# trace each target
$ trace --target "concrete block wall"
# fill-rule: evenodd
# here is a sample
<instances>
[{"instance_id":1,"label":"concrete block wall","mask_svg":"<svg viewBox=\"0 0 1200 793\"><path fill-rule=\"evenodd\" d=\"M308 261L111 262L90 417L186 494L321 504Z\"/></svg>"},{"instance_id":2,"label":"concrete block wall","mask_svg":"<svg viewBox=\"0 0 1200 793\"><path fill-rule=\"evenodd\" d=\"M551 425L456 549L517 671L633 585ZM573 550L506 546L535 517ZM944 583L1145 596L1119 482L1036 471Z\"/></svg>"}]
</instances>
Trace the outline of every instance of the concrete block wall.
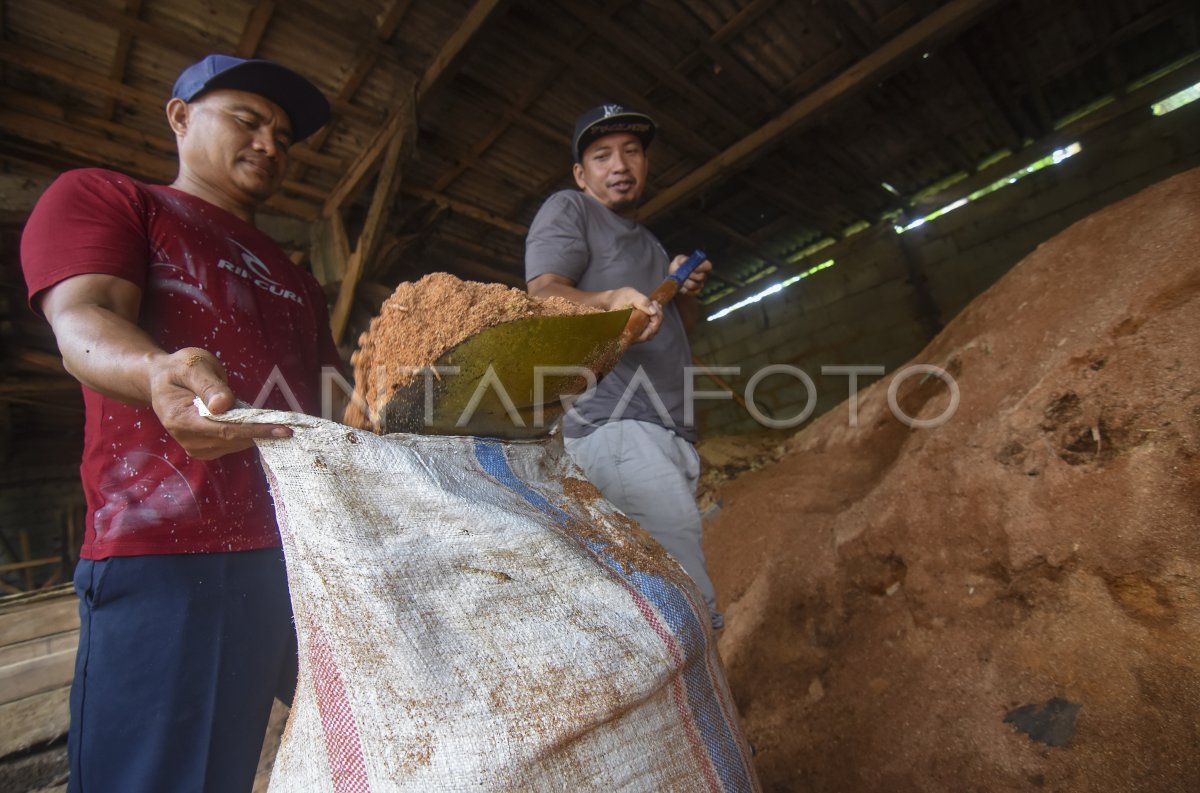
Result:
<instances>
[{"instance_id":1,"label":"concrete block wall","mask_svg":"<svg viewBox=\"0 0 1200 793\"><path fill-rule=\"evenodd\" d=\"M912 285L906 253L923 275L943 326L1038 245L1087 215L1172 175L1200 165L1200 101L1157 119L1147 114L1143 124L1103 128L1081 138L1082 152L902 235L871 230L849 241L849 249L835 257L835 266L819 272L779 293L713 322L702 322L693 339L693 352L705 365L742 366L742 374L722 376L741 396L753 373L766 365L783 364L800 368L812 378L818 397L809 421L847 399L847 377L820 375L823 365L869 364L884 365L886 379L917 355L931 338ZM797 415L806 406L807 392L801 380L780 373L764 379L755 390L755 401L782 420ZM699 401L695 410L704 436L760 431L765 428L735 401ZM697 389L717 389L711 379L697 378ZM860 389L879 378L860 376Z\"/></svg>"}]
</instances>

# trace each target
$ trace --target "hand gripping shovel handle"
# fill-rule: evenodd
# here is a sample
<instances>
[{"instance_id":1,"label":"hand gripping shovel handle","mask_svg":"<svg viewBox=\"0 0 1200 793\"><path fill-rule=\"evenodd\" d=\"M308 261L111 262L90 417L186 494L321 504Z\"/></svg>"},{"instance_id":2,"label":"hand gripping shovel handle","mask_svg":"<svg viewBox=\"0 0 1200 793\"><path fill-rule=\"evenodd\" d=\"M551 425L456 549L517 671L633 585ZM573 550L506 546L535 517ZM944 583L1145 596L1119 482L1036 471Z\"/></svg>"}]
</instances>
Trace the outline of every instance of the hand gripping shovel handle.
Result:
<instances>
[{"instance_id":1,"label":"hand gripping shovel handle","mask_svg":"<svg viewBox=\"0 0 1200 793\"><path fill-rule=\"evenodd\" d=\"M649 298L663 308L673 300L690 274L707 258L703 250L695 250L685 262L656 288ZM620 339L622 353L628 349L642 333L650 322L650 315L636 309L631 314Z\"/></svg>"}]
</instances>

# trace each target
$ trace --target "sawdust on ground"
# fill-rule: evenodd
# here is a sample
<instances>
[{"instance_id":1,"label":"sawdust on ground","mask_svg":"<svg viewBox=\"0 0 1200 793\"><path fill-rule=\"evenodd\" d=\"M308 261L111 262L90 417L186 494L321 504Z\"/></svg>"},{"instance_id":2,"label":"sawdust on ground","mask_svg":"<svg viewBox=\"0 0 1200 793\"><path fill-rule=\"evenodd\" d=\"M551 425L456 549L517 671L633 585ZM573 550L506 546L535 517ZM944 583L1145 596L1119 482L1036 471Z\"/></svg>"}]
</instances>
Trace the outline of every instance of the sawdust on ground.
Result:
<instances>
[{"instance_id":1,"label":"sawdust on ground","mask_svg":"<svg viewBox=\"0 0 1200 793\"><path fill-rule=\"evenodd\" d=\"M723 508L706 526L706 557L728 620L720 647L766 791L950 791L1195 791L1200 777L1200 299L1200 172L1193 169L1101 211L1047 241L968 307L915 360L951 371L962 393L953 419L937 429L909 429L887 407L888 376L862 394L859 428L849 428L844 404L790 439L778 461L718 485ZM1039 743L1003 721L1008 711L1058 697L1080 707L1073 738L1064 747ZM948 406L947 388L936 378L913 377L899 389L899 403L912 417L934 418Z\"/></svg>"}]
</instances>

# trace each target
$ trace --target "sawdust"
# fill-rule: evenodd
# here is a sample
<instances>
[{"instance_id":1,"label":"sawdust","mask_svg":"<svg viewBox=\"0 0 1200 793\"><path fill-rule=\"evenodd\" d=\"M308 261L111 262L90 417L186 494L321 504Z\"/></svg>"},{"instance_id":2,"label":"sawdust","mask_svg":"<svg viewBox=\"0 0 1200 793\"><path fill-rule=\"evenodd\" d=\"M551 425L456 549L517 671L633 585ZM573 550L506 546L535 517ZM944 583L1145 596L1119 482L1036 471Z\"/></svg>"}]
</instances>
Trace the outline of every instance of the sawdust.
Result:
<instances>
[{"instance_id":1,"label":"sawdust","mask_svg":"<svg viewBox=\"0 0 1200 793\"><path fill-rule=\"evenodd\" d=\"M597 511L593 506L604 499L599 490L589 481L573 477L559 478L565 499L561 506L570 518L561 526L567 533L583 546L611 560L626 574L635 571L657 576L676 583L685 580L681 569L655 540L635 521L623 514L614 510Z\"/></svg>"},{"instance_id":2,"label":"sawdust","mask_svg":"<svg viewBox=\"0 0 1200 793\"><path fill-rule=\"evenodd\" d=\"M463 281L446 273L434 273L414 282L402 282L383 304L367 331L358 338L359 349L352 355L356 394L362 401L352 400L345 413L344 422L360 429L381 431L364 410L364 405L377 414L398 389L409 383L423 368L435 364L443 354L479 331L517 319L540 316L590 314L599 310L554 297L545 299L533 298L522 291L502 285Z\"/></svg>"},{"instance_id":3,"label":"sawdust","mask_svg":"<svg viewBox=\"0 0 1200 793\"><path fill-rule=\"evenodd\" d=\"M1194 791L1200 776L1200 542L1200 258L1200 170L1185 172L1079 222L1037 249L967 308L914 360L953 370L963 397L957 414L940 429L912 430L895 420L887 406L888 376L860 395L860 427L849 428L844 404L789 440L779 460L717 485L724 508L706 526L706 556L728 623L720 645L765 791L861 791ZM1064 747L1038 743L1003 721L1010 710L1058 699L1080 706L1076 733ZM910 378L899 391L899 403L909 415L931 419L945 407L946 389L935 379Z\"/></svg>"}]
</instances>

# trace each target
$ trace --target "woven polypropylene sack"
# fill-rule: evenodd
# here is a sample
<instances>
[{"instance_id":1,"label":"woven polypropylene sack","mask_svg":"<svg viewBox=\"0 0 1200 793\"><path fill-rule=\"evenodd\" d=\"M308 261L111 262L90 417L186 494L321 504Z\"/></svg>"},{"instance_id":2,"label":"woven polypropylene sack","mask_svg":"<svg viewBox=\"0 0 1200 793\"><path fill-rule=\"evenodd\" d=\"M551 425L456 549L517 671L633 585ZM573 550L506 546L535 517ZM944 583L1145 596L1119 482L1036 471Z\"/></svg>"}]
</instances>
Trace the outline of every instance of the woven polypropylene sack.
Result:
<instances>
[{"instance_id":1,"label":"woven polypropylene sack","mask_svg":"<svg viewBox=\"0 0 1200 793\"><path fill-rule=\"evenodd\" d=\"M270 793L423 791L754 791L759 789L707 622L707 610L687 575L647 536L606 501L580 494L581 473L546 442L506 442L466 437L375 435L299 414L235 409L221 420L287 424L295 429L293 438L260 442L260 454L273 492L286 558L300 651L298 688L271 780Z\"/></svg>"}]
</instances>

